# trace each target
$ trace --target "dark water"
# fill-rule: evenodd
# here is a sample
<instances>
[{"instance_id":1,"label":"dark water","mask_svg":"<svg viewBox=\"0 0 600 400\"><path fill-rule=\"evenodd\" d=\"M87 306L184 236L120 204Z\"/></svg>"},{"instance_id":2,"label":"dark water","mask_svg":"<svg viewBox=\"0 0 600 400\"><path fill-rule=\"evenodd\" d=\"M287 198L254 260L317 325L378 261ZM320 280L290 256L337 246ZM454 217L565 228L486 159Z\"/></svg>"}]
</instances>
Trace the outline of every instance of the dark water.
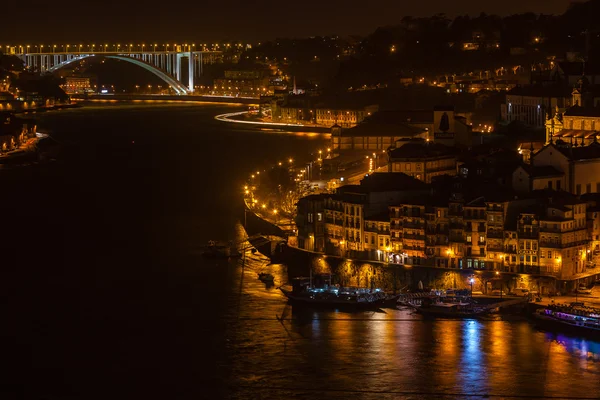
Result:
<instances>
[{"instance_id":1,"label":"dark water","mask_svg":"<svg viewBox=\"0 0 600 400\"><path fill-rule=\"evenodd\" d=\"M212 120L214 114L236 110L222 105L109 105L40 115L40 129L51 132L68 150L65 161L42 167L2 172L2 249L1 288L3 296L3 360L9 371L2 376L1 397L42 399L151 398L239 399L322 398L393 399L465 398L470 395L600 398L600 342L544 333L522 320L456 321L424 321L407 311L351 314L332 312L302 312L287 306L281 294L256 280L256 271L271 271L280 283L286 281L284 265L269 265L262 257L248 253L246 263L209 261L201 257L200 248L208 239L242 239L244 234L236 216L243 180L255 167L313 151L325 142L316 136L235 127Z\"/></svg>"}]
</instances>

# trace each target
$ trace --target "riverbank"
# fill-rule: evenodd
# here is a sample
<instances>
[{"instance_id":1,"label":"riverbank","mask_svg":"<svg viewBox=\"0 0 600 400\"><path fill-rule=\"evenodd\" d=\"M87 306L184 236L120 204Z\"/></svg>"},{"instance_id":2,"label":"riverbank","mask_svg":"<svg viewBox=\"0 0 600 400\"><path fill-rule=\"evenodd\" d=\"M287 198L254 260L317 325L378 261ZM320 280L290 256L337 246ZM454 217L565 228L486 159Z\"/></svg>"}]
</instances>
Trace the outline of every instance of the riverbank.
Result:
<instances>
[{"instance_id":1,"label":"riverbank","mask_svg":"<svg viewBox=\"0 0 600 400\"><path fill-rule=\"evenodd\" d=\"M290 278L307 274L311 268L315 273L333 273L345 285L381 287L386 290L395 290L404 287L416 290L420 283L427 288L438 288L471 289L475 292L490 293L501 288L505 292L512 292L516 288L524 288L541 293L546 305L551 301L547 294L552 286L551 278L527 274L509 273L497 274L493 271L466 269L452 269L430 266L396 264L379 261L355 259L319 253L298 248L296 237L289 232L283 233L271 216L253 211L244 200L246 214L261 222L246 226L248 237L255 237L269 230L271 235L275 234L273 229L279 230L281 235L267 237L262 234L260 252L270 258L275 263L284 263L288 265ZM576 298L589 305L597 305L600 300L600 288L595 288L593 295L581 295ZM568 294L554 297L555 301L567 303L575 300L575 295ZM267 245L262 244L265 240L271 242ZM259 230L253 229L259 225Z\"/></svg>"},{"instance_id":2,"label":"riverbank","mask_svg":"<svg viewBox=\"0 0 600 400\"><path fill-rule=\"evenodd\" d=\"M70 99L77 101L90 101L113 102L123 101L144 102L163 102L194 103L214 103L244 105L258 105L259 99L254 98L238 97L190 95L147 95L125 94L93 94L91 95L72 95Z\"/></svg>"},{"instance_id":3,"label":"riverbank","mask_svg":"<svg viewBox=\"0 0 600 400\"><path fill-rule=\"evenodd\" d=\"M267 122L256 119L250 119L247 117L251 114L247 111L228 113L215 116L215 119L224 122L233 123L246 124L258 127L275 128L280 128L306 131L307 130L312 132L325 133L330 133L330 128L317 125L310 125L287 123Z\"/></svg>"}]
</instances>

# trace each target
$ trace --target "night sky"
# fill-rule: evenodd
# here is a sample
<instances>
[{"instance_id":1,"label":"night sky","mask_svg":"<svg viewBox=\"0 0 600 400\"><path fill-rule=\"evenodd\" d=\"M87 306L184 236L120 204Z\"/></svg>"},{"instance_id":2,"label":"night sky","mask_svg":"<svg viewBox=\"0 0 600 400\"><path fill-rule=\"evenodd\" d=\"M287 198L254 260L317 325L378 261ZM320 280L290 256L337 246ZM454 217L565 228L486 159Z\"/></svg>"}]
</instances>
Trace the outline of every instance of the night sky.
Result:
<instances>
[{"instance_id":1,"label":"night sky","mask_svg":"<svg viewBox=\"0 0 600 400\"><path fill-rule=\"evenodd\" d=\"M397 24L403 16L429 16L436 13L446 13L450 18L460 14L478 15L481 11L503 15L532 11L537 13L560 14L568 8L569 0L512 0L492 1L470 0L423 0L419 1L387 0L352 1L344 0L246 0L210 1L200 0L166 1L161 4L158 0L146 2L130 0L63 0L59 1L37 0L23 1L9 0L1 5L3 17L0 26L0 38L8 44L21 43L128 41L192 41L233 40L252 41L272 39L276 37L299 37L335 34L344 35L369 33L379 26Z\"/></svg>"}]
</instances>

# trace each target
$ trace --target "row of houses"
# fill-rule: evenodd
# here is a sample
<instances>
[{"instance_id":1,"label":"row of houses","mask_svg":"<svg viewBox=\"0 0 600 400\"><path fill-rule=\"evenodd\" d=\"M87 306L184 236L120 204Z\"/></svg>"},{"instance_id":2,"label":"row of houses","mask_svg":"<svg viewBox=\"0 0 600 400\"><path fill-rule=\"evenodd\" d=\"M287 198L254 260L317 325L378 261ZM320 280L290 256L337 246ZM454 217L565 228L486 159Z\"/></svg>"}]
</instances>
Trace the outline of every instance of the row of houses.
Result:
<instances>
[{"instance_id":1,"label":"row of houses","mask_svg":"<svg viewBox=\"0 0 600 400\"><path fill-rule=\"evenodd\" d=\"M16 149L30 138L34 138L36 135L36 125L24 124L9 113L0 113L0 154Z\"/></svg>"},{"instance_id":2,"label":"row of houses","mask_svg":"<svg viewBox=\"0 0 600 400\"><path fill-rule=\"evenodd\" d=\"M432 185L400 173L375 173L365 178L360 184L341 187L336 193L313 195L303 198L298 204L297 228L299 248L353 259L372 260L412 266L424 266L453 269L487 270L550 276L565 281L574 279L589 270L593 257L599 253L600 218L598 197L583 199L564 191L548 190L535 190L525 194L498 190L491 186L484 188L462 177L442 177Z\"/></svg>"}]
</instances>

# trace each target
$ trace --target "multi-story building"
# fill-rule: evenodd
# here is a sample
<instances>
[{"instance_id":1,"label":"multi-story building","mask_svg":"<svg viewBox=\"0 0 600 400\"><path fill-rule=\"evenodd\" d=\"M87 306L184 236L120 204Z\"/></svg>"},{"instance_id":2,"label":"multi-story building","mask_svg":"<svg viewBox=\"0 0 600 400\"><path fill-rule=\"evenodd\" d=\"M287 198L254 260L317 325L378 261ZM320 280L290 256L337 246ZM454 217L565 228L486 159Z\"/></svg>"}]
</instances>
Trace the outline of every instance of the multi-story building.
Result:
<instances>
[{"instance_id":1,"label":"multi-story building","mask_svg":"<svg viewBox=\"0 0 600 400\"><path fill-rule=\"evenodd\" d=\"M537 166L525 164L518 166L512 174L512 186L515 191L523 193L524 192L529 192L533 190L549 189L562 190L567 187L565 184L565 174L551 165L543 165Z\"/></svg>"},{"instance_id":2,"label":"multi-story building","mask_svg":"<svg viewBox=\"0 0 600 400\"><path fill-rule=\"evenodd\" d=\"M581 79L578 87L573 90L571 100L564 110L558 107L549 111L545 124L546 132L546 143L561 140L576 145L588 145L597 140L600 123L600 86L590 86L585 79Z\"/></svg>"},{"instance_id":3,"label":"multi-story building","mask_svg":"<svg viewBox=\"0 0 600 400\"><path fill-rule=\"evenodd\" d=\"M542 210L539 216L539 263L541 272L554 275L561 280L567 280L580 273L585 272L585 266L588 238L586 219L586 203L573 198L568 198L558 202L548 202Z\"/></svg>"},{"instance_id":4,"label":"multi-story building","mask_svg":"<svg viewBox=\"0 0 600 400\"><path fill-rule=\"evenodd\" d=\"M436 267L441 267L450 268L450 261L449 257L450 253L449 240L449 212L448 201L441 197L437 196L431 198L431 202L425 207L426 223L426 256L431 259Z\"/></svg>"},{"instance_id":5,"label":"multi-story building","mask_svg":"<svg viewBox=\"0 0 600 400\"><path fill-rule=\"evenodd\" d=\"M457 174L457 154L455 149L440 144L423 141L412 141L395 148L391 148L388 152L388 172L401 172L430 184L432 179L438 176L445 175L453 176Z\"/></svg>"},{"instance_id":6,"label":"multi-story building","mask_svg":"<svg viewBox=\"0 0 600 400\"><path fill-rule=\"evenodd\" d=\"M581 200L586 201L587 205L586 209L587 215L586 217L587 221L589 244L587 257L588 261L592 261L594 257L600 254L600 193L593 193L595 194L583 195L581 196Z\"/></svg>"},{"instance_id":7,"label":"multi-story building","mask_svg":"<svg viewBox=\"0 0 600 400\"><path fill-rule=\"evenodd\" d=\"M324 202L325 224L325 243L326 253L337 255L354 255L359 256L362 252L372 250L371 244L365 247L366 236L371 238L371 232L365 236L365 221L375 221L370 219L387 212L389 205L401 203L403 199L425 195L428 189L426 184L404 174L374 173L364 178L359 185L348 185L338 188L336 194L328 195ZM382 235L382 239L386 238Z\"/></svg>"},{"instance_id":8,"label":"multi-story building","mask_svg":"<svg viewBox=\"0 0 600 400\"><path fill-rule=\"evenodd\" d=\"M426 235L425 237L426 225L425 204L421 201L414 200L406 203L395 205L390 207L390 232L392 236L392 241L394 253L394 257L399 257L393 261L411 265L418 265L423 264L426 257L425 251Z\"/></svg>"},{"instance_id":9,"label":"multi-story building","mask_svg":"<svg viewBox=\"0 0 600 400\"><path fill-rule=\"evenodd\" d=\"M539 239L539 232L540 227L539 220L534 212L524 212L519 215L517 223L517 230L518 246L517 250L519 266L521 266L521 270L513 270L510 272L522 272L535 273L539 272L538 263Z\"/></svg>"},{"instance_id":10,"label":"multi-story building","mask_svg":"<svg viewBox=\"0 0 600 400\"><path fill-rule=\"evenodd\" d=\"M465 265L467 269L486 269L486 251L487 223L486 206L485 199L481 197L465 204L463 209L464 213L463 217L464 221L464 234L465 242L464 246L465 250L464 256L465 260Z\"/></svg>"},{"instance_id":11,"label":"multi-story building","mask_svg":"<svg viewBox=\"0 0 600 400\"><path fill-rule=\"evenodd\" d=\"M236 96L258 97L262 95L273 94L269 92L270 84L270 74L268 70L229 70L224 72L224 78L215 79L213 85L211 92L213 94Z\"/></svg>"},{"instance_id":12,"label":"multi-story building","mask_svg":"<svg viewBox=\"0 0 600 400\"><path fill-rule=\"evenodd\" d=\"M507 92L505 103L501 105L501 115L503 120L508 122L519 121L533 127L540 128L544 127L547 114L552 112L557 108L569 108L572 104L572 91L569 87L562 85L545 86L541 85L528 85L514 88Z\"/></svg>"},{"instance_id":13,"label":"multi-story building","mask_svg":"<svg viewBox=\"0 0 600 400\"><path fill-rule=\"evenodd\" d=\"M324 205L328 195L322 194L317 195L311 195L301 198L297 204L297 215L295 220L298 231L298 247L302 249L321 253L325 251L325 220Z\"/></svg>"},{"instance_id":14,"label":"multi-story building","mask_svg":"<svg viewBox=\"0 0 600 400\"><path fill-rule=\"evenodd\" d=\"M448 203L449 229L449 250L447 250L450 268L463 268L463 257L465 253L464 220L464 199L461 193L453 193L450 198Z\"/></svg>"},{"instance_id":15,"label":"multi-story building","mask_svg":"<svg viewBox=\"0 0 600 400\"><path fill-rule=\"evenodd\" d=\"M378 111L379 105L369 105L364 107L339 107L317 106L315 113L316 115L315 122L319 125L330 127L338 125L344 128L350 128L355 126L371 115Z\"/></svg>"},{"instance_id":16,"label":"multi-story building","mask_svg":"<svg viewBox=\"0 0 600 400\"><path fill-rule=\"evenodd\" d=\"M550 166L561 173L560 177L554 173L543 176L541 186L545 182L547 188L555 188L560 190L564 190L577 195L600 192L600 143L594 142L586 146L576 146L562 142L549 143L533 156L532 163L535 167ZM513 174L513 182L515 177Z\"/></svg>"},{"instance_id":17,"label":"multi-story building","mask_svg":"<svg viewBox=\"0 0 600 400\"><path fill-rule=\"evenodd\" d=\"M392 126L385 126L378 123L365 122L353 128L345 130L340 126L335 126L332 128L331 141L331 146L333 153L338 155L352 153L361 154L369 154L373 152L382 152L395 145L396 141L411 139L428 139L429 134L428 131L421 128L413 127L405 123L397 123Z\"/></svg>"},{"instance_id":18,"label":"multi-story building","mask_svg":"<svg viewBox=\"0 0 600 400\"><path fill-rule=\"evenodd\" d=\"M92 85L91 81L89 77L68 76L63 79L65 80L63 85L61 85L63 89L68 94L83 93L87 93L93 91Z\"/></svg>"},{"instance_id":19,"label":"multi-story building","mask_svg":"<svg viewBox=\"0 0 600 400\"><path fill-rule=\"evenodd\" d=\"M364 224L364 250L369 253L369 258L380 261L388 261L388 255L391 251L390 222L389 212L385 212L371 217L365 218Z\"/></svg>"}]
</instances>

